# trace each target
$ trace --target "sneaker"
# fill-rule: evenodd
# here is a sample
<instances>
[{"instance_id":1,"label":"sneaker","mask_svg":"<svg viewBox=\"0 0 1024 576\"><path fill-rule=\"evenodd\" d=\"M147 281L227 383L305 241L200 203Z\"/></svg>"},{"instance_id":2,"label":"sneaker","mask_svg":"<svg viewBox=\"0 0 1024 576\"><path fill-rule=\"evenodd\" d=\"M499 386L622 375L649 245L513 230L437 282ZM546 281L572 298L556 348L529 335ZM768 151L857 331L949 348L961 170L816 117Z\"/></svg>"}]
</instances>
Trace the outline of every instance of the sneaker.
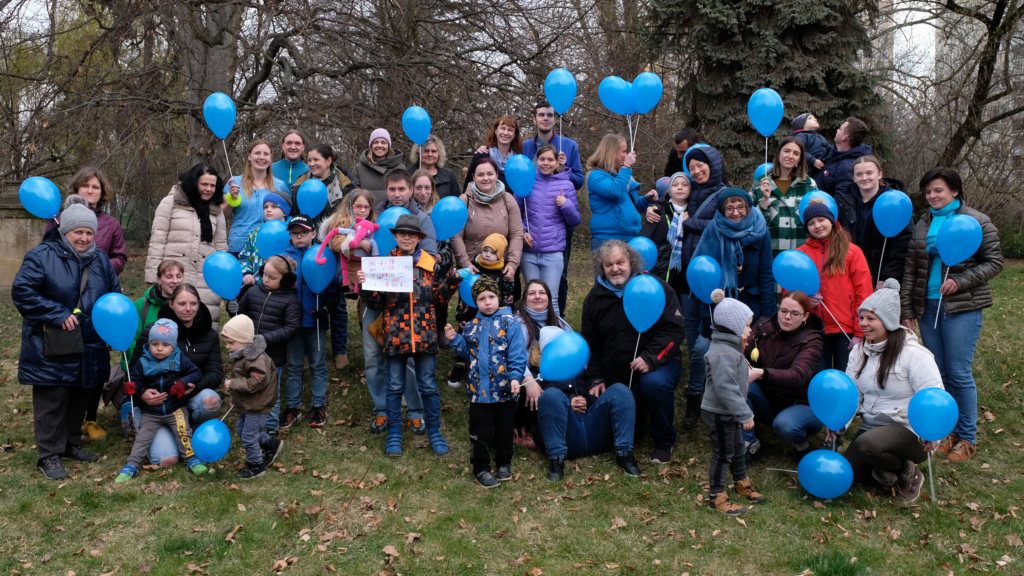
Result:
<instances>
[{"instance_id":1,"label":"sneaker","mask_svg":"<svg viewBox=\"0 0 1024 576\"><path fill-rule=\"evenodd\" d=\"M280 454L285 443L281 440L276 438L272 438L262 447L263 457L264 455L263 463L264 467L268 467L275 462L277 458Z\"/></svg>"},{"instance_id":2,"label":"sneaker","mask_svg":"<svg viewBox=\"0 0 1024 576\"><path fill-rule=\"evenodd\" d=\"M289 429L293 425L302 419L302 411L295 409L288 409L285 413L279 424L279 428L284 429Z\"/></svg>"},{"instance_id":3,"label":"sneaker","mask_svg":"<svg viewBox=\"0 0 1024 576\"><path fill-rule=\"evenodd\" d=\"M660 464L669 464L671 460L672 446L666 447L656 447L651 455L650 462Z\"/></svg>"},{"instance_id":4,"label":"sneaker","mask_svg":"<svg viewBox=\"0 0 1024 576\"><path fill-rule=\"evenodd\" d=\"M734 490L738 496L752 502L759 502L764 501L765 497L761 494L755 491L752 487L751 481L747 478L735 483Z\"/></svg>"},{"instance_id":5,"label":"sneaker","mask_svg":"<svg viewBox=\"0 0 1024 576\"><path fill-rule=\"evenodd\" d=\"M371 433L378 434L384 432L387 428L387 417L384 415L376 415L373 420L371 424Z\"/></svg>"},{"instance_id":6,"label":"sneaker","mask_svg":"<svg viewBox=\"0 0 1024 576\"><path fill-rule=\"evenodd\" d=\"M414 418L409 420L407 425L412 429L412 432L418 435L422 435L426 433L425 425L422 419L418 418Z\"/></svg>"},{"instance_id":7,"label":"sneaker","mask_svg":"<svg viewBox=\"0 0 1024 576\"><path fill-rule=\"evenodd\" d=\"M897 481L895 487L896 493L907 503L913 502L919 497L924 481L924 476L914 463L909 460L905 460L901 469L897 475L896 473Z\"/></svg>"},{"instance_id":8,"label":"sneaker","mask_svg":"<svg viewBox=\"0 0 1024 576\"><path fill-rule=\"evenodd\" d=\"M947 454L947 458L952 462L967 462L972 458L976 451L976 445L962 439L958 438L956 443L953 447L951 451Z\"/></svg>"},{"instance_id":9,"label":"sneaker","mask_svg":"<svg viewBox=\"0 0 1024 576\"><path fill-rule=\"evenodd\" d=\"M564 477L565 462L564 457L558 457L549 459L549 471L546 477L549 482L561 481Z\"/></svg>"},{"instance_id":10,"label":"sneaker","mask_svg":"<svg viewBox=\"0 0 1024 576\"><path fill-rule=\"evenodd\" d=\"M497 476L496 476L499 481L510 481L512 478L511 465L505 465L503 466L499 466L497 470Z\"/></svg>"},{"instance_id":11,"label":"sneaker","mask_svg":"<svg viewBox=\"0 0 1024 576\"><path fill-rule=\"evenodd\" d=\"M467 371L467 366L461 363L456 363L453 368L448 377L448 386L455 388L459 387L463 378L465 378Z\"/></svg>"},{"instance_id":12,"label":"sneaker","mask_svg":"<svg viewBox=\"0 0 1024 576\"><path fill-rule=\"evenodd\" d=\"M336 370L341 370L345 368L349 365L347 354L336 354L334 357L334 362Z\"/></svg>"},{"instance_id":13,"label":"sneaker","mask_svg":"<svg viewBox=\"0 0 1024 576\"><path fill-rule=\"evenodd\" d=\"M82 430L88 437L90 441L98 440L104 438L107 434L103 428L99 426L96 421L86 421L83 426Z\"/></svg>"},{"instance_id":14,"label":"sneaker","mask_svg":"<svg viewBox=\"0 0 1024 576\"><path fill-rule=\"evenodd\" d=\"M951 452L953 448L959 439L955 434L951 433L940 441L934 454L943 456Z\"/></svg>"},{"instance_id":15,"label":"sneaker","mask_svg":"<svg viewBox=\"0 0 1024 576\"><path fill-rule=\"evenodd\" d=\"M731 516L738 516L744 514L748 509L731 502L725 492L723 492L713 497L709 498L708 505L709 509L716 510Z\"/></svg>"},{"instance_id":16,"label":"sneaker","mask_svg":"<svg viewBox=\"0 0 1024 576\"><path fill-rule=\"evenodd\" d=\"M245 468L236 474L237 478L244 480L256 478L262 476L266 473L266 468L262 462L252 462L246 461Z\"/></svg>"},{"instance_id":17,"label":"sneaker","mask_svg":"<svg viewBox=\"0 0 1024 576\"><path fill-rule=\"evenodd\" d=\"M37 465L38 468L47 479L55 480L62 479L67 477L67 473L62 464L59 456L50 456L39 461Z\"/></svg>"},{"instance_id":18,"label":"sneaker","mask_svg":"<svg viewBox=\"0 0 1024 576\"><path fill-rule=\"evenodd\" d=\"M95 462L99 460L99 456L88 452L79 446L73 446L60 456L62 457L85 462Z\"/></svg>"},{"instance_id":19,"label":"sneaker","mask_svg":"<svg viewBox=\"0 0 1024 576\"><path fill-rule=\"evenodd\" d=\"M322 428L326 423L328 413L326 407L313 407L310 412L310 428Z\"/></svg>"},{"instance_id":20,"label":"sneaker","mask_svg":"<svg viewBox=\"0 0 1024 576\"><path fill-rule=\"evenodd\" d=\"M126 465L119 473L119 474L115 479L115 483L122 483L127 481L135 477L138 473L138 468L130 465Z\"/></svg>"},{"instance_id":21,"label":"sneaker","mask_svg":"<svg viewBox=\"0 0 1024 576\"><path fill-rule=\"evenodd\" d=\"M189 458L186 462L186 465L189 471L194 475L199 475L207 473L208 469L202 461L198 457Z\"/></svg>"},{"instance_id":22,"label":"sneaker","mask_svg":"<svg viewBox=\"0 0 1024 576\"><path fill-rule=\"evenodd\" d=\"M488 489L496 487L500 485L500 482L492 475L490 471L483 471L476 474L476 481L483 487Z\"/></svg>"},{"instance_id":23,"label":"sneaker","mask_svg":"<svg viewBox=\"0 0 1024 576\"><path fill-rule=\"evenodd\" d=\"M644 473L635 459L633 451L628 451L616 455L616 461L619 467L623 470L626 475L633 477L638 477Z\"/></svg>"},{"instance_id":24,"label":"sneaker","mask_svg":"<svg viewBox=\"0 0 1024 576\"><path fill-rule=\"evenodd\" d=\"M265 431L269 436L274 437L278 436L279 433L278 429L266 429Z\"/></svg>"}]
</instances>

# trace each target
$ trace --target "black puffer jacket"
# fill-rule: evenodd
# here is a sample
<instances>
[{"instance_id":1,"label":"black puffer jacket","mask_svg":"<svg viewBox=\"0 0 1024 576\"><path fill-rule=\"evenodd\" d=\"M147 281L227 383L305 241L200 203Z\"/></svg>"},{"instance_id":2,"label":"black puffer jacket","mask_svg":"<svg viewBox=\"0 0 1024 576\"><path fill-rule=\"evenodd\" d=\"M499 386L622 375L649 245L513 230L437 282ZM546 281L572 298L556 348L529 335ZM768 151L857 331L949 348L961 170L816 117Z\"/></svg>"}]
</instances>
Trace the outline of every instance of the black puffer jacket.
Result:
<instances>
[{"instance_id":1,"label":"black puffer jacket","mask_svg":"<svg viewBox=\"0 0 1024 576\"><path fill-rule=\"evenodd\" d=\"M247 315L253 321L256 335L262 335L266 341L266 353L273 361L276 367L285 367L288 342L298 334L302 321L302 313L294 288L284 288L270 292L262 282L249 289L239 302L238 313Z\"/></svg>"},{"instance_id":2,"label":"black puffer jacket","mask_svg":"<svg viewBox=\"0 0 1024 576\"><path fill-rule=\"evenodd\" d=\"M185 327L183 323L166 304L158 313L158 318L173 320L178 326L178 348L202 373L202 378L198 381L192 395L203 389L216 389L220 387L224 378L223 361L218 333L212 328L212 318L207 306L199 306L197 315L191 327ZM145 327L137 340L133 358L140 358L145 351L144 347L148 340L150 326Z\"/></svg>"},{"instance_id":3,"label":"black puffer jacket","mask_svg":"<svg viewBox=\"0 0 1024 576\"><path fill-rule=\"evenodd\" d=\"M914 228L912 220L897 236L886 239L874 223L873 218L869 217L865 237L862 242L858 242L857 233L861 218L860 209L863 202L858 188L854 187L838 203L839 223L849 234L854 242L863 251L871 273L872 282L882 282L889 278L897 279L902 285L908 249ZM893 189L885 183L869 203L872 209L875 201L885 192ZM882 265L880 272L878 264Z\"/></svg>"},{"instance_id":4,"label":"black puffer jacket","mask_svg":"<svg viewBox=\"0 0 1024 576\"><path fill-rule=\"evenodd\" d=\"M667 237L674 215L674 208L667 193L653 205L661 216L660 220L656 223L648 223L645 213L640 235L649 239L654 243L657 249L657 261L650 274L662 279L666 279L669 285L679 294L688 294L689 290L685 275L685 269L678 271L670 271L669 266L672 249Z\"/></svg>"}]
</instances>

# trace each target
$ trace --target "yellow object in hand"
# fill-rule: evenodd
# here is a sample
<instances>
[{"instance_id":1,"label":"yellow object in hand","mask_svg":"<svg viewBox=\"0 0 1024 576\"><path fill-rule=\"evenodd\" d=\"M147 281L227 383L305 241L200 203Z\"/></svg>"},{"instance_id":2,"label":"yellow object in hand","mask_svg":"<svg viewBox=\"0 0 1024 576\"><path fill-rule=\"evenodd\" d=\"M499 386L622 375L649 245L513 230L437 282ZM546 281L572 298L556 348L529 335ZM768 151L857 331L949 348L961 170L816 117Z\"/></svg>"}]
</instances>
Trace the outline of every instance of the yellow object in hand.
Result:
<instances>
[{"instance_id":1,"label":"yellow object in hand","mask_svg":"<svg viewBox=\"0 0 1024 576\"><path fill-rule=\"evenodd\" d=\"M757 361L759 357L759 350L756 348L754 348L751 353L750 356L751 361L756 362L758 362Z\"/></svg>"},{"instance_id":2,"label":"yellow object in hand","mask_svg":"<svg viewBox=\"0 0 1024 576\"><path fill-rule=\"evenodd\" d=\"M241 205L242 199L240 193L237 197L233 196L229 193L225 198L228 205L234 208L236 208Z\"/></svg>"}]
</instances>

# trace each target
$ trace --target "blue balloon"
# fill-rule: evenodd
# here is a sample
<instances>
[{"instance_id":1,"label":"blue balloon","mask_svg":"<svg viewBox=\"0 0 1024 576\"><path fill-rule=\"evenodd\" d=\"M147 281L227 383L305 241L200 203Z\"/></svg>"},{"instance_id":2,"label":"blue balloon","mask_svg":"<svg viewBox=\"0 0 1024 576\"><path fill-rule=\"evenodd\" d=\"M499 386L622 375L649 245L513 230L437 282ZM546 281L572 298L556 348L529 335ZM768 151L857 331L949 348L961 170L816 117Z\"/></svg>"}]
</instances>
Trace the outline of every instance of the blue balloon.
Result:
<instances>
[{"instance_id":1,"label":"blue balloon","mask_svg":"<svg viewBox=\"0 0 1024 576\"><path fill-rule=\"evenodd\" d=\"M541 355L540 372L543 379L550 382L558 382L571 380L583 373L590 358L590 352L588 344L582 336L575 332L566 332L546 345Z\"/></svg>"},{"instance_id":2,"label":"blue balloon","mask_svg":"<svg viewBox=\"0 0 1024 576\"><path fill-rule=\"evenodd\" d=\"M690 146L684 154L683 161L683 170L686 175L692 179L692 176L689 171L688 164L688 156L691 151L697 148L705 147L709 147L709 145L704 143L698 143Z\"/></svg>"},{"instance_id":3,"label":"blue balloon","mask_svg":"<svg viewBox=\"0 0 1024 576\"><path fill-rule=\"evenodd\" d=\"M303 280L314 294L320 294L332 281L337 273L338 263L338 258L326 258L324 264L318 264L316 260L317 250L307 250L302 259L301 266L301 275Z\"/></svg>"},{"instance_id":4,"label":"blue balloon","mask_svg":"<svg viewBox=\"0 0 1024 576\"><path fill-rule=\"evenodd\" d=\"M872 210L872 215L874 223L883 236L890 238L896 236L905 229L912 219L913 208L912 203L906 194L898 190L890 190L880 195L875 201Z\"/></svg>"},{"instance_id":5,"label":"blue balloon","mask_svg":"<svg viewBox=\"0 0 1024 576\"><path fill-rule=\"evenodd\" d=\"M773 163L769 162L768 163L764 163L757 167L756 171L755 169L753 180L757 183L766 176L773 167Z\"/></svg>"},{"instance_id":6,"label":"blue balloon","mask_svg":"<svg viewBox=\"0 0 1024 576\"><path fill-rule=\"evenodd\" d=\"M94 328L99 336L109 345L116 350L124 352L133 344L139 321L139 314L131 300L122 293L109 293L102 296L97 300L92 309L92 320Z\"/></svg>"},{"instance_id":7,"label":"blue balloon","mask_svg":"<svg viewBox=\"0 0 1024 576\"><path fill-rule=\"evenodd\" d=\"M37 217L45 219L53 218L60 212L61 198L59 190L51 181L42 177L34 176L27 179L22 183L19 189L19 200L26 210Z\"/></svg>"},{"instance_id":8,"label":"blue balloon","mask_svg":"<svg viewBox=\"0 0 1024 576\"><path fill-rule=\"evenodd\" d=\"M665 295L664 288L658 280L648 275L639 275L630 280L625 288L623 296L623 304L626 315L633 327L639 332L644 332L652 327L656 323L663 313L665 304Z\"/></svg>"},{"instance_id":9,"label":"blue balloon","mask_svg":"<svg viewBox=\"0 0 1024 576\"><path fill-rule=\"evenodd\" d=\"M289 248L291 239L285 223L277 220L272 220L266 222L259 227L256 239L256 247L259 253L259 256L265 260L273 256L282 254Z\"/></svg>"},{"instance_id":10,"label":"blue balloon","mask_svg":"<svg viewBox=\"0 0 1024 576\"><path fill-rule=\"evenodd\" d=\"M852 485L853 479L853 471L851 466L844 456L829 450L816 450L805 455L801 460L798 466L798 478L801 484L810 494L823 499L832 499L841 496L847 492Z\"/></svg>"},{"instance_id":11,"label":"blue balloon","mask_svg":"<svg viewBox=\"0 0 1024 576\"><path fill-rule=\"evenodd\" d=\"M933 387L923 389L914 394L909 404L908 411L908 418L913 431L921 438L927 441L940 441L952 432L958 420L959 414L958 406L951 394L940 388Z\"/></svg>"},{"instance_id":12,"label":"blue balloon","mask_svg":"<svg viewBox=\"0 0 1024 576\"><path fill-rule=\"evenodd\" d=\"M621 78L616 76L610 76L601 81L599 88L599 99L606 108L612 112L617 114L628 115L632 113L633 109L632 95L630 84Z\"/></svg>"},{"instance_id":13,"label":"blue balloon","mask_svg":"<svg viewBox=\"0 0 1024 576\"><path fill-rule=\"evenodd\" d=\"M641 114L645 114L651 111L659 103L663 93L663 85L661 79L655 74L651 72L644 72L636 77L631 86L631 94L634 107L637 113Z\"/></svg>"},{"instance_id":14,"label":"blue balloon","mask_svg":"<svg viewBox=\"0 0 1024 576\"><path fill-rule=\"evenodd\" d=\"M425 144L431 132L432 123L428 113L424 108L417 106L412 106L407 108L403 115L402 122L403 130L410 140L416 144L421 146Z\"/></svg>"},{"instance_id":15,"label":"blue balloon","mask_svg":"<svg viewBox=\"0 0 1024 576\"><path fill-rule=\"evenodd\" d=\"M643 237L638 237L631 239L627 244L640 254L642 267L645 272L651 270L657 262L657 249L654 243L649 238Z\"/></svg>"},{"instance_id":16,"label":"blue balloon","mask_svg":"<svg viewBox=\"0 0 1024 576\"><path fill-rule=\"evenodd\" d=\"M232 129L235 123L237 114L235 105L231 98L225 94L219 92L210 95L204 102L203 111L204 118L207 125L217 138L221 139L225 139Z\"/></svg>"},{"instance_id":17,"label":"blue balloon","mask_svg":"<svg viewBox=\"0 0 1024 576\"><path fill-rule=\"evenodd\" d=\"M577 94L577 84L573 75L567 70L563 68L559 68L551 71L545 81L544 88L545 96L557 114L565 114L570 108L574 101Z\"/></svg>"},{"instance_id":18,"label":"blue balloon","mask_svg":"<svg viewBox=\"0 0 1024 576\"><path fill-rule=\"evenodd\" d=\"M506 162L505 169L505 179L508 184L516 195L522 198L526 198L532 191L536 178L536 169L531 160L524 155L520 154L516 154Z\"/></svg>"},{"instance_id":19,"label":"blue balloon","mask_svg":"<svg viewBox=\"0 0 1024 576\"><path fill-rule=\"evenodd\" d=\"M378 218L376 222L379 226L379 230L374 233L374 239L378 246L380 256L386 256L398 246L390 230L390 228L396 225L399 216L411 214L406 208L393 206L384 211Z\"/></svg>"},{"instance_id":20,"label":"blue balloon","mask_svg":"<svg viewBox=\"0 0 1024 576\"><path fill-rule=\"evenodd\" d=\"M466 205L458 196L450 196L437 201L431 213L431 220L435 230L437 241L445 241L450 239L463 229L468 219L468 210Z\"/></svg>"},{"instance_id":21,"label":"blue balloon","mask_svg":"<svg viewBox=\"0 0 1024 576\"><path fill-rule=\"evenodd\" d=\"M237 259L226 252L220 251L212 254L205 259L203 266L203 278L209 288L222 298L226 300L231 300L237 297L241 289L243 277L240 264ZM259 236L257 236L257 245L259 242Z\"/></svg>"},{"instance_id":22,"label":"blue balloon","mask_svg":"<svg viewBox=\"0 0 1024 576\"><path fill-rule=\"evenodd\" d=\"M719 263L709 256L703 255L691 259L686 272L687 282L693 294L706 304L712 304L711 292L721 287L722 273Z\"/></svg>"},{"instance_id":23,"label":"blue balloon","mask_svg":"<svg viewBox=\"0 0 1024 576\"><path fill-rule=\"evenodd\" d=\"M774 278L786 291L801 291L811 297L820 291L820 277L816 266L809 256L796 250L787 250L782 252L774 259L772 269Z\"/></svg>"},{"instance_id":24,"label":"blue balloon","mask_svg":"<svg viewBox=\"0 0 1024 576\"><path fill-rule=\"evenodd\" d=\"M748 102L748 117L755 128L762 136L767 137L771 136L779 126L783 118L784 108L782 99L777 92L769 88L762 88L753 93Z\"/></svg>"},{"instance_id":25,"label":"blue balloon","mask_svg":"<svg viewBox=\"0 0 1024 576\"><path fill-rule=\"evenodd\" d=\"M218 419L213 419L202 424L194 431L191 441L191 446L197 458L206 463L219 461L227 455L231 446L231 434L225 423Z\"/></svg>"},{"instance_id":26,"label":"blue balloon","mask_svg":"<svg viewBox=\"0 0 1024 576\"><path fill-rule=\"evenodd\" d=\"M798 206L798 216L802 223L803 219L803 212L812 200L819 199L823 201L828 207L833 215L834 218L838 219L838 207L833 197L824 191L816 190L805 195L801 200Z\"/></svg>"},{"instance_id":27,"label":"blue balloon","mask_svg":"<svg viewBox=\"0 0 1024 576\"><path fill-rule=\"evenodd\" d=\"M296 194L296 200L301 214L307 215L315 219L326 207L328 199L328 194L326 186L318 178L310 177L304 182L300 186Z\"/></svg>"},{"instance_id":28,"label":"blue balloon","mask_svg":"<svg viewBox=\"0 0 1024 576\"><path fill-rule=\"evenodd\" d=\"M947 266L953 266L961 263L974 255L981 246L983 231L977 220L965 214L957 214L948 218L940 227L937 234L936 242L940 257Z\"/></svg>"},{"instance_id":29,"label":"blue balloon","mask_svg":"<svg viewBox=\"0 0 1024 576\"><path fill-rule=\"evenodd\" d=\"M828 369L820 372L813 377L808 388L808 397L810 406L815 416L830 430L842 430L856 413L859 403L859 395L856 386L850 377L840 370Z\"/></svg>"},{"instance_id":30,"label":"blue balloon","mask_svg":"<svg viewBox=\"0 0 1024 576\"><path fill-rule=\"evenodd\" d=\"M459 290L459 294L461 301L470 307L475 308L477 307L472 296L472 287L476 280L480 278L480 274L473 274L466 278L460 283Z\"/></svg>"}]
</instances>

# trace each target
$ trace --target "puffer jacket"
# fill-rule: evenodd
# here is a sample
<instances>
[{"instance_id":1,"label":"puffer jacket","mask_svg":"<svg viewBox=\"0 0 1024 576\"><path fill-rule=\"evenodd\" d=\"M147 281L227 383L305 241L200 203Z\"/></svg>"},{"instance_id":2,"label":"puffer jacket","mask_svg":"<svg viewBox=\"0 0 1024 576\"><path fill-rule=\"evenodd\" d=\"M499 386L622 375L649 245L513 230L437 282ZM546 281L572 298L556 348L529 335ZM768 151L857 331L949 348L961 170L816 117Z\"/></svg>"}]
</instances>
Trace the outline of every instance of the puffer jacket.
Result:
<instances>
[{"instance_id":1,"label":"puffer jacket","mask_svg":"<svg viewBox=\"0 0 1024 576\"><path fill-rule=\"evenodd\" d=\"M265 352L265 343L258 339L231 355L234 361L226 378L230 383L231 400L238 414L269 414L278 398L278 384L276 367L271 359Z\"/></svg>"},{"instance_id":2,"label":"puffer jacket","mask_svg":"<svg viewBox=\"0 0 1024 576\"><path fill-rule=\"evenodd\" d=\"M153 222L145 270L145 282L152 284L157 283L157 270L161 262L166 259L178 260L184 267L184 282L194 285L199 292L201 300L208 308L214 321L219 319L220 297L209 288L203 276L203 267L206 258L215 252L228 250L225 219L220 207L210 204L210 217L213 230L213 239L211 243L200 242L201 225L196 211L192 208L184 192L176 184L157 207Z\"/></svg>"},{"instance_id":3,"label":"puffer jacket","mask_svg":"<svg viewBox=\"0 0 1024 576\"><path fill-rule=\"evenodd\" d=\"M303 279L301 264L306 253L310 251L317 252L320 247L320 243L314 243L308 248L302 251L291 244L282 255L291 259L298 264L296 271L295 291L301 313L301 327L310 328L319 326L320 329L328 329L328 319L325 315L318 320L313 312L335 309L341 300L341 288L336 274L325 289L318 294L312 291Z\"/></svg>"},{"instance_id":4,"label":"puffer jacket","mask_svg":"<svg viewBox=\"0 0 1024 576\"><path fill-rule=\"evenodd\" d=\"M419 221L421 230L427 236L419 241L419 248L436 257L438 248L436 238L436 232L429 214L419 206L415 200L410 198L407 205L404 208L412 215L416 216ZM386 200L377 204L375 208L378 219L384 211L391 207L390 202Z\"/></svg>"},{"instance_id":5,"label":"puffer jacket","mask_svg":"<svg viewBox=\"0 0 1024 576\"><path fill-rule=\"evenodd\" d=\"M571 172L565 171L547 176L538 171L533 189L525 199L518 196L515 199L521 213L526 215L523 221L528 221L529 226L524 228L533 237L533 247L524 246L524 250L533 253L564 252L566 240L566 227L574 227L580 224L581 218L576 192L570 178ZM567 201L559 208L555 201L561 192Z\"/></svg>"},{"instance_id":6,"label":"puffer jacket","mask_svg":"<svg viewBox=\"0 0 1024 576\"><path fill-rule=\"evenodd\" d=\"M855 346L851 353L846 373L856 384L860 397L857 411L863 418L861 431L881 426L898 425L911 429L908 416L908 404L915 393L927 388L943 388L942 379L932 353L921 344L914 333L903 326L899 331L888 337L893 338L902 334L905 338L903 350L886 380L884 390L877 386L877 373L880 357L887 343L869 344L865 341Z\"/></svg>"},{"instance_id":7,"label":"puffer jacket","mask_svg":"<svg viewBox=\"0 0 1024 576\"><path fill-rule=\"evenodd\" d=\"M201 377L201 371L177 348L171 355L162 360L155 359L146 346L142 355L133 362L129 372L129 380L136 384L136 394L140 396L146 390L154 390L159 393L168 393L165 401L158 405L152 405L139 401L135 402L142 412L159 415L168 415L179 409L188 406L190 396L177 397L169 393L174 383L179 380L185 385L197 383Z\"/></svg>"},{"instance_id":8,"label":"puffer jacket","mask_svg":"<svg viewBox=\"0 0 1024 576\"><path fill-rule=\"evenodd\" d=\"M404 163L404 157L401 151L393 148L395 155L375 163L369 161L369 149L365 149L360 155L356 165L352 167L350 178L355 187L368 190L372 193L375 204L386 200L386 186L384 180L384 174L394 168L408 169Z\"/></svg>"},{"instance_id":9,"label":"puffer jacket","mask_svg":"<svg viewBox=\"0 0 1024 576\"><path fill-rule=\"evenodd\" d=\"M223 381L224 372L219 335L213 327L212 319L206 307L200 307L191 327L186 327L169 306L163 306L158 313L158 319L168 319L174 321L178 328L178 348L192 363L198 367L202 375L201 379L196 382L196 387L192 395L201 390L219 388ZM148 341L149 330L152 322L144 328L136 342L132 358L141 357Z\"/></svg>"},{"instance_id":10,"label":"puffer jacket","mask_svg":"<svg viewBox=\"0 0 1024 576\"><path fill-rule=\"evenodd\" d=\"M857 233L858 227L861 223L861 208L863 204L859 190L855 187L837 203L839 216L838 222L850 235L854 243L860 247L867 261L873 282L883 282L891 277L902 284L909 245L914 231L913 221L909 222L904 230L894 237L886 238L878 229L871 216L866 224L867 228L862 242L858 242ZM868 203L868 210L872 210L875 202L884 193L893 189L883 183L878 192Z\"/></svg>"},{"instance_id":11,"label":"puffer jacket","mask_svg":"<svg viewBox=\"0 0 1024 576\"><path fill-rule=\"evenodd\" d=\"M452 169L445 167L440 167L434 177L436 190L440 199L452 196L458 197L463 192L460 188L460 184L455 173Z\"/></svg>"},{"instance_id":12,"label":"puffer jacket","mask_svg":"<svg viewBox=\"0 0 1024 576\"><path fill-rule=\"evenodd\" d=\"M106 253L116 274L122 273L128 260L123 232L119 221L115 218L98 207L91 207L97 218L97 227L94 237L94 241L98 249ZM60 225L60 214L54 218L49 220L46 229L47 231Z\"/></svg>"},{"instance_id":13,"label":"puffer jacket","mask_svg":"<svg viewBox=\"0 0 1024 576\"><path fill-rule=\"evenodd\" d=\"M437 355L438 347L435 308L447 306L462 280L453 270L447 277L436 277L437 262L434 257L419 249L414 258L413 274L414 290L409 293L366 291L360 293L367 307L383 311L383 353L387 357L405 354L425 353ZM390 252L389 256L400 257L403 253L397 248Z\"/></svg>"},{"instance_id":14,"label":"puffer jacket","mask_svg":"<svg viewBox=\"0 0 1024 576\"><path fill-rule=\"evenodd\" d=\"M853 182L853 163L859 157L872 154L871 145L861 144L848 150L840 152L833 147L830 151L829 159L819 176L818 181L820 189L830 194L838 202L857 185Z\"/></svg>"},{"instance_id":15,"label":"puffer jacket","mask_svg":"<svg viewBox=\"0 0 1024 576\"><path fill-rule=\"evenodd\" d=\"M830 276L822 272L830 240L821 241L811 238L797 250L811 258L819 272L820 282L820 293L824 306L815 307L813 312L824 320L826 334L852 333L859 337L864 337L858 319L858 307L874 290L869 268L863 254L857 246L850 242L845 261L846 275Z\"/></svg>"},{"instance_id":16,"label":"puffer jacket","mask_svg":"<svg viewBox=\"0 0 1024 576\"><path fill-rule=\"evenodd\" d=\"M518 268L520 263L523 246L523 223L520 210L511 193L504 192L487 204L481 202L471 193L464 193L459 197L467 205L468 219L465 227L450 240L459 268L468 267L482 251L482 244L488 235L494 233L501 234L509 241L504 257L506 264Z\"/></svg>"},{"instance_id":17,"label":"puffer jacket","mask_svg":"<svg viewBox=\"0 0 1024 576\"><path fill-rule=\"evenodd\" d=\"M262 335L266 342L266 352L271 358L276 366L281 367L286 366L288 342L298 335L302 320L302 314L294 287L271 291L262 283L258 283L248 290L239 302L238 313L246 315L253 321L256 335Z\"/></svg>"},{"instance_id":18,"label":"puffer jacket","mask_svg":"<svg viewBox=\"0 0 1024 576\"><path fill-rule=\"evenodd\" d=\"M587 174L586 185L591 212L589 225L592 237L601 240L617 239L627 241L635 237L641 229L641 217L637 203L639 198L638 193L640 185L632 179L632 169L623 166L616 175L596 168Z\"/></svg>"},{"instance_id":19,"label":"puffer jacket","mask_svg":"<svg viewBox=\"0 0 1024 576\"><path fill-rule=\"evenodd\" d=\"M682 273L673 286L678 286L680 290L679 294L686 294L690 292L685 276L685 272L701 239L703 232L712 221L717 210L717 203L718 193L727 187L724 169L724 163L720 154L716 149L710 146L703 146L699 148L707 157L709 161L709 178L703 185L691 180L691 194L687 203L689 218L683 223L684 235L682 250Z\"/></svg>"},{"instance_id":20,"label":"puffer jacket","mask_svg":"<svg viewBox=\"0 0 1024 576\"><path fill-rule=\"evenodd\" d=\"M803 179L793 181L784 196L778 188L772 181L772 189L767 209L761 207L761 200L763 195L760 189L760 182L755 182L749 192L756 208L761 211L768 225L772 247L773 258L783 251L793 249L797 249L805 243L809 237L808 233L799 216L799 206L804 196L818 189L813 179L805 175Z\"/></svg>"},{"instance_id":21,"label":"puffer jacket","mask_svg":"<svg viewBox=\"0 0 1024 576\"><path fill-rule=\"evenodd\" d=\"M452 341L452 346L458 357L470 360L467 390L472 403L516 402L519 395L512 393L511 382L515 380L521 383L527 368L527 351L522 329L509 308L503 307L490 316L486 316L479 312Z\"/></svg>"},{"instance_id":22,"label":"puffer jacket","mask_svg":"<svg viewBox=\"0 0 1024 576\"><path fill-rule=\"evenodd\" d=\"M21 384L36 386L63 386L87 388L101 385L109 378L110 358L107 345L98 335L93 324L92 309L97 300L105 294L122 292L119 280L106 254L97 248L81 262L63 242L58 228L45 233L42 242L26 254L12 284L11 297L22 317L21 344L18 366L18 379ZM76 308L83 271L88 267L89 273L80 308L84 314L80 318L84 347L84 354L60 359L48 359L43 356L44 330L62 330L61 325Z\"/></svg>"},{"instance_id":23,"label":"puffer jacket","mask_svg":"<svg viewBox=\"0 0 1024 576\"><path fill-rule=\"evenodd\" d=\"M834 150L823 135L817 134L815 130L796 130L793 135L798 141L803 149L806 164L808 173L811 177L816 177L825 168L819 169L815 166L815 161L820 160L823 164L827 164Z\"/></svg>"},{"instance_id":24,"label":"puffer jacket","mask_svg":"<svg viewBox=\"0 0 1024 576\"><path fill-rule=\"evenodd\" d=\"M966 206L961 199L961 206L956 213L974 217L981 225L983 233L982 244L975 254L963 262L950 268L942 264L943 279L947 276L958 284L957 292L943 298L943 306L946 314L955 314L974 311L993 306L993 301L988 281L1000 273L1003 267L1003 261L997 229L986 215ZM901 319L917 319L923 317L927 301L927 287L931 266L932 255L927 251L927 236L932 217L930 210L925 212L917 223L909 246L901 289Z\"/></svg>"},{"instance_id":25,"label":"puffer jacket","mask_svg":"<svg viewBox=\"0 0 1024 576\"><path fill-rule=\"evenodd\" d=\"M754 349L758 349L758 359L751 362L752 366L763 369L765 375L757 382L775 410L780 411L792 405L809 405L808 396L809 383L818 370L823 348L824 323L813 313L795 330L786 333L779 327L777 314L769 318L763 318L755 324L746 344L745 355L749 358Z\"/></svg>"}]
</instances>

